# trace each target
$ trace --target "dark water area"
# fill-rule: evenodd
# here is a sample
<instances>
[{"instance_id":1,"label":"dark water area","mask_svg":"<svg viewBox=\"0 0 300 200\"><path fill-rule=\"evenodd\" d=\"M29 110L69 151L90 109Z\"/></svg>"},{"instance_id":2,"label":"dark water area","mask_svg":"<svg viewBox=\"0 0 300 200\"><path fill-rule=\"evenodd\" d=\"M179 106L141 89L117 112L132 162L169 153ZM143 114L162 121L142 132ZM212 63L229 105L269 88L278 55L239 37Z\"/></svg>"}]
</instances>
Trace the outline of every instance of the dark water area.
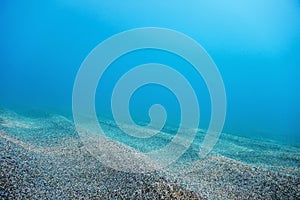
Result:
<instances>
[{"instance_id":1,"label":"dark water area","mask_svg":"<svg viewBox=\"0 0 300 200\"><path fill-rule=\"evenodd\" d=\"M95 46L112 35L129 29L141 27L161 27L173 29L188 35L202 45L217 65L224 82L227 99L227 114L224 131L245 137L273 140L296 146L300 143L300 97L299 93L300 53L300 5L298 1L249 1L237 2L233 1L221 2L213 1L206 3L192 1L188 3L165 1L138 2L132 1L123 2L115 1L104 2L92 1L53 1L49 2L35 1L5 1L0 2L0 106L38 117L55 112L72 118L72 91L77 72L84 59ZM114 85L120 76L132 67L142 63L157 62L171 66L182 73L190 82L197 93L201 110L201 118L200 127L206 129L210 120L210 97L205 84L185 60L169 53L155 50L144 50L129 53L115 61L100 81L98 86L95 103L99 116L111 116L110 97ZM148 85L139 89L132 97L130 108L133 119L137 121L149 121L148 110L153 103L160 103L165 106L168 114L167 126L179 125L180 108L174 95L168 89L154 85Z\"/></svg>"}]
</instances>

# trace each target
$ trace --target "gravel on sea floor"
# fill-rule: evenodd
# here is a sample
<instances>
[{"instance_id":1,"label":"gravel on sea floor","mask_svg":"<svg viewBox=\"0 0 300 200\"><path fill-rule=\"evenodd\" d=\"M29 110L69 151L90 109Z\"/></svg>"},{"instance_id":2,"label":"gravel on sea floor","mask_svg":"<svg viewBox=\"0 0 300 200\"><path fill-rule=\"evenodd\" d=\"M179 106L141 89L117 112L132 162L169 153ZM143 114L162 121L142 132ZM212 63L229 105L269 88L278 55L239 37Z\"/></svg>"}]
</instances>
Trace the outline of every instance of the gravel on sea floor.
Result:
<instances>
[{"instance_id":1,"label":"gravel on sea floor","mask_svg":"<svg viewBox=\"0 0 300 200\"><path fill-rule=\"evenodd\" d=\"M300 181L299 156L296 149L280 148L272 154L269 152L271 163L280 163L279 166L252 165L241 161L247 157L246 153L235 159L234 150L228 151L222 155L217 153L211 155L204 159L188 163L176 163L161 171L156 171L145 173L132 173L119 171L106 166L89 153L84 147L75 131L72 123L62 116L47 116L41 120L40 116L33 118L23 117L15 113L3 110L0 114L0 199L300 199ZM249 151L249 142L241 138L233 138L241 144L248 142L243 146L238 146L245 152ZM221 144L230 150L231 144L222 139ZM258 149L255 155L260 155L257 159L263 161L268 159L262 159ZM264 146L264 152L268 152L268 146ZM291 151L285 155L282 149ZM283 166L285 158L288 164ZM257 148L263 144L257 143ZM251 158L251 163L255 160Z\"/></svg>"},{"instance_id":2,"label":"gravel on sea floor","mask_svg":"<svg viewBox=\"0 0 300 200\"><path fill-rule=\"evenodd\" d=\"M117 171L104 166L90 155L86 152L79 149L69 150L59 154L38 154L27 150L4 139L0 138L0 199L100 199L172 199L176 198L185 199L199 199L199 195L195 192L186 189L165 178L154 172L146 174L136 174Z\"/></svg>"},{"instance_id":3,"label":"gravel on sea floor","mask_svg":"<svg viewBox=\"0 0 300 200\"><path fill-rule=\"evenodd\" d=\"M265 169L255 168L227 158L218 156L213 156L194 165L192 170L185 172L185 170L167 171L163 173L159 172L153 172L145 174L136 174L117 171L106 167L86 152L79 148L69 149L57 154L41 154L29 151L13 143L1 138L0 143L1 151L0 155L1 159L0 166L0 197L3 199L76 199L80 198L89 199L204 199L300 199L300 180L299 176L293 176L282 173L276 173Z\"/></svg>"}]
</instances>

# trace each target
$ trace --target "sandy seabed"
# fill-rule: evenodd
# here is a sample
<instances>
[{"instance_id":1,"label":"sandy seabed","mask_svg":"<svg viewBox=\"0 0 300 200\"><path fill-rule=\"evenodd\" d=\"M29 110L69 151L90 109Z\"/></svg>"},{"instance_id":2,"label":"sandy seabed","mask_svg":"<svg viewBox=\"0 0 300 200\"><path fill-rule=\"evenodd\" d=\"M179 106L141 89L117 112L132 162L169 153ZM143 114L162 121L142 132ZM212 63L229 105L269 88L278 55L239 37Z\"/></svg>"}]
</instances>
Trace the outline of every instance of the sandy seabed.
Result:
<instances>
[{"instance_id":1,"label":"sandy seabed","mask_svg":"<svg viewBox=\"0 0 300 200\"><path fill-rule=\"evenodd\" d=\"M80 140L71 121L61 116L51 115L28 117L6 110L1 110L0 115L0 199L129 199L300 199L300 163L299 148L275 146L266 144L262 145L250 140L228 135L221 140L216 150L205 159L197 160L192 163L178 163L160 171L154 171L146 173L133 173L119 171L106 166L88 152ZM241 152L237 155L236 151L224 152L232 146L228 138L244 145L234 148ZM253 151L246 148L245 141L255 146L263 146L265 151ZM249 158L248 163L242 161Z\"/></svg>"}]
</instances>

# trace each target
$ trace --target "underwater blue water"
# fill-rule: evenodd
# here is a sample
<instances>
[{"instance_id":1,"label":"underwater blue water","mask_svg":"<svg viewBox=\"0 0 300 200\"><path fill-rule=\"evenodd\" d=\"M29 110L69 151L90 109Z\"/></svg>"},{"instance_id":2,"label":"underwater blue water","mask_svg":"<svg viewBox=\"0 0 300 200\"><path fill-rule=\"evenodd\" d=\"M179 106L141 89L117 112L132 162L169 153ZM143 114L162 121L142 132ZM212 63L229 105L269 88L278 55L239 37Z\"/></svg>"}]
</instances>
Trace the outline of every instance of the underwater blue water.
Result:
<instances>
[{"instance_id":1,"label":"underwater blue water","mask_svg":"<svg viewBox=\"0 0 300 200\"><path fill-rule=\"evenodd\" d=\"M300 96L299 92L300 56L300 2L295 0L261 1L236 1L232 0L224 2L216 1L205 2L191 1L186 2L174 1L152 1L147 3L140 1L73 1L69 0L51 1L35 1L1 0L0 8L0 106L15 109L24 109L39 108L67 115L72 114L72 90L76 74L83 60L94 47L107 38L119 32L138 27L162 27L177 30L193 38L204 47L217 65L225 84L227 99L227 115L224 131L247 137L269 138L290 144L300 144ZM113 86L121 75L133 66L149 62L157 62L171 66L178 70L190 81L197 93L201 109L201 128L207 128L210 117L210 103L209 94L203 80L190 68L188 63L174 55L156 50L144 50L130 53L120 58L113 63L99 84L96 96L96 107L99 115L111 116L110 97ZM133 119L147 122L149 105L160 103L164 105L168 113L167 125L178 126L180 110L177 100L168 89L155 85L146 85L133 95L130 108Z\"/></svg>"}]
</instances>

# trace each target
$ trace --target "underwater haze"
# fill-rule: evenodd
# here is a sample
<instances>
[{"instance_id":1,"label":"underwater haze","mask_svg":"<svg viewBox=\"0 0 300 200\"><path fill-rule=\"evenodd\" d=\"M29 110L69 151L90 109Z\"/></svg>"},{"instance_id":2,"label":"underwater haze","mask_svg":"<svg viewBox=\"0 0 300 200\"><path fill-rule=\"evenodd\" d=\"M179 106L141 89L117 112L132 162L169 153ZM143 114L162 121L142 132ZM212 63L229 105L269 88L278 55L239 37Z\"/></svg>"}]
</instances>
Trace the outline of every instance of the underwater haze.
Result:
<instances>
[{"instance_id":1,"label":"underwater haze","mask_svg":"<svg viewBox=\"0 0 300 200\"><path fill-rule=\"evenodd\" d=\"M133 1L87 1L73 0L35 1L1 0L0 8L0 106L14 110L21 109L43 109L65 115L72 115L72 99L73 85L78 71L83 61L92 49L109 37L120 32L135 28L148 27L159 27L171 29L184 33L201 44L217 65L225 85L227 100L227 115L223 131L237 135L277 141L299 146L300 142L300 87L300 1L294 0L214 1ZM210 119L211 104L210 97L204 82L189 66L187 62L168 52L148 49L126 54L114 62L99 82L96 97L96 107L98 115L111 116L110 99L114 85L121 76L132 67L145 63L154 62L172 66L183 74L190 82L197 94L201 111L200 127L206 130ZM148 110L152 104L163 104L168 114L167 122L170 126L180 124L180 108L175 96L166 88L155 85L145 85L133 94L130 104L130 111L134 121L149 121Z\"/></svg>"}]
</instances>

